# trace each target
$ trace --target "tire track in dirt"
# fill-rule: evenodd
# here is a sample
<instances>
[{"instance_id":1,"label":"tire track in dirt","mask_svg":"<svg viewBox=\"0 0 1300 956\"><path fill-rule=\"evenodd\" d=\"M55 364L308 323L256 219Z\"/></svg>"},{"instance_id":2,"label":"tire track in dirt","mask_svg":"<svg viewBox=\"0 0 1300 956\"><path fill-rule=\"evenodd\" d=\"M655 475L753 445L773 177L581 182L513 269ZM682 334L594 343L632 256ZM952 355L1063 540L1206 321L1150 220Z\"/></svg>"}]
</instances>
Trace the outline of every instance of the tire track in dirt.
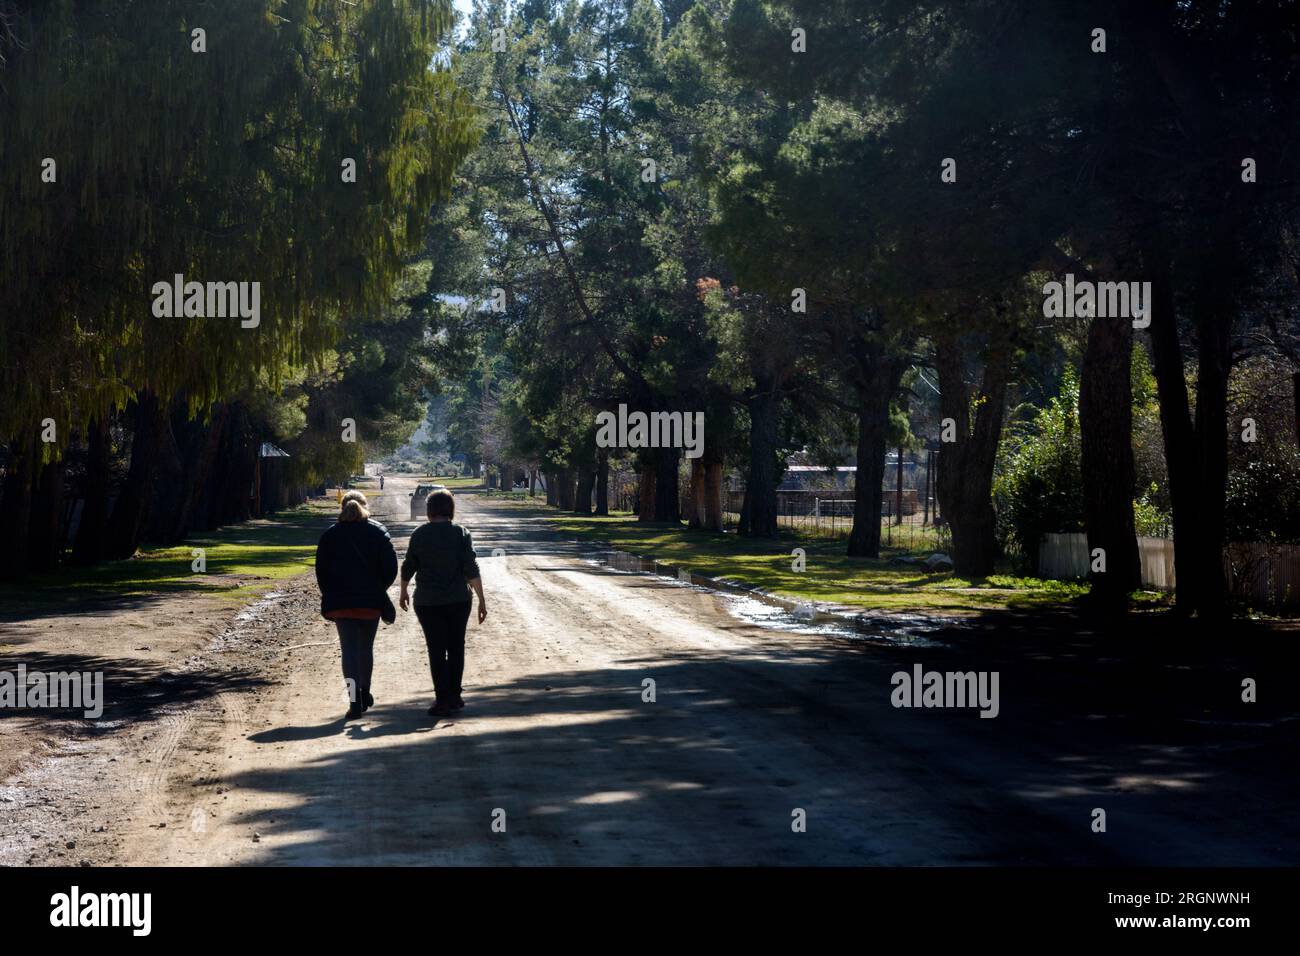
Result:
<instances>
[{"instance_id":1,"label":"tire track in dirt","mask_svg":"<svg viewBox=\"0 0 1300 956\"><path fill-rule=\"evenodd\" d=\"M904 783L928 775L925 750L878 735L853 720L856 700L832 706L825 700L829 679L809 687L788 675L772 676L772 660L798 661L802 652L811 652L810 661L827 652L827 638L762 631L727 620L715 594L641 576L620 575L586 566L532 565L521 572L528 591L511 593L519 601L526 593L529 617L559 631L587 614L601 621L601 650L620 652L637 665L629 693L634 693L647 665L654 670L656 654L668 665L690 659L723 659L732 698L777 702L757 715L759 719L708 721L707 733L715 746L688 750L692 768L685 785L721 793L721 799L707 809L719 817L713 831L723 833L737 826L768 830L777 805L785 817L792 808L790 793L811 781L843 781L817 794L819 824L840 834L834 856L848 850L854 862L914 863L931 861L939 843L950 859L969 859L997 849L981 847L967 820L995 809L979 786L940 794ZM747 846L712 846L697 839L679 853L679 861L726 859L731 862L771 862L765 851L747 861ZM913 828L922 815L944 822L941 826L928 825L923 847L903 844L888 832ZM676 804L681 801L647 787L642 803ZM1026 812L1006 798L994 801L999 812ZM611 607L609 579L620 582ZM840 647L837 654L860 654L862 648ZM771 765L783 766L783 774L773 782ZM701 627L700 620L716 622L714 627ZM604 666L618 658L603 655Z\"/></svg>"},{"instance_id":2,"label":"tire track in dirt","mask_svg":"<svg viewBox=\"0 0 1300 956\"><path fill-rule=\"evenodd\" d=\"M314 583L306 576L289 589L293 613L226 645L201 666L247 670L266 684L222 693L139 729L154 736L133 752L152 759L140 778L144 794L100 788L118 816L136 820L96 846L100 862L178 864L914 864L1004 862L1073 863L1143 861L1181 831L1180 846L1198 849L1184 816L1146 817L1150 840L1100 842L1075 817L1105 793L1106 766L1072 773L1057 728L981 720L971 711L904 712L889 706L890 673L914 662L970 667L969 650L896 648L762 629L735 618L717 594L645 576L620 574L582 560L585 548L558 540L527 513L461 495L461 519L474 533L491 611L486 625L468 630L465 714L436 722L424 714L433 696L423 641L414 614L404 613L376 639L375 709L354 723L340 719L345 703L332 626L315 615ZM1038 662L1003 661L1023 683L1036 681ZM107 777L128 780L136 766L118 746L123 759ZM396 521L391 528L400 552L412 524ZM792 832L791 812L807 811L807 833ZM205 830L188 825L195 807L207 813ZM655 679L656 701L642 700L644 678ZM496 809L506 811L506 832L491 829ZM124 793L141 806L122 807Z\"/></svg>"}]
</instances>

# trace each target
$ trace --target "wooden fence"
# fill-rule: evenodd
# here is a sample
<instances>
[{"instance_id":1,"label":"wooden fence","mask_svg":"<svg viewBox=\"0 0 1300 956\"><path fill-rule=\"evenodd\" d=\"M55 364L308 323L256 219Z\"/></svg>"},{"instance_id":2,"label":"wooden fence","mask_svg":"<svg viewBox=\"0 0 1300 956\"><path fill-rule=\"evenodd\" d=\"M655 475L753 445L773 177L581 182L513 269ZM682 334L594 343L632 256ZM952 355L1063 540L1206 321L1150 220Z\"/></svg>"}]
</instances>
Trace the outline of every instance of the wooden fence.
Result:
<instances>
[{"instance_id":1,"label":"wooden fence","mask_svg":"<svg viewBox=\"0 0 1300 956\"><path fill-rule=\"evenodd\" d=\"M1224 553L1224 573L1231 595L1254 606L1300 606L1300 546L1256 543L1235 543L1227 546ZM1039 574L1045 578L1072 579L1088 577L1090 561L1086 534L1080 533L1044 534L1040 547ZM1176 582L1173 543L1171 539L1139 536L1137 540L1141 565L1142 586L1156 590L1173 591Z\"/></svg>"},{"instance_id":2,"label":"wooden fence","mask_svg":"<svg viewBox=\"0 0 1300 956\"><path fill-rule=\"evenodd\" d=\"M1300 606L1300 546L1257 543L1234 543L1225 548L1225 568L1231 594L1253 606Z\"/></svg>"}]
</instances>

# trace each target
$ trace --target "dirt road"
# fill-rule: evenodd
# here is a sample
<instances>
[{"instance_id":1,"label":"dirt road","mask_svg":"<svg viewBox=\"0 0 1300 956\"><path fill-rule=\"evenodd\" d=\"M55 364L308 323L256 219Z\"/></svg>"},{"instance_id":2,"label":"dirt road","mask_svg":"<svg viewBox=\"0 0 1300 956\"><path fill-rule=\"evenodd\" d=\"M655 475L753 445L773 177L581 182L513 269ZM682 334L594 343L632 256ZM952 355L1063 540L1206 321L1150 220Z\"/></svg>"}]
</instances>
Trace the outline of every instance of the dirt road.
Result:
<instances>
[{"instance_id":1,"label":"dirt road","mask_svg":"<svg viewBox=\"0 0 1300 956\"><path fill-rule=\"evenodd\" d=\"M1235 730L1238 675L1213 667L1116 658L1097 634L1057 639L1050 652L1009 632L958 637L927 650L762 629L735 617L717 595L652 577L616 573L582 558L590 549L555 539L530 512L461 495L459 518L474 534L491 611L484 626L470 625L464 714L437 721L424 715L432 695L425 648L414 615L405 613L377 639L373 710L349 723L332 625L317 617L314 582L303 578L236 621L173 678L205 683L182 700L18 770L0 790L0 862L95 864L965 864L974 863L1295 864L1300 826L1292 798L1294 715L1277 711ZM891 675L916 663L932 669L999 669L1002 701L997 719L980 719L975 711L898 709L890 705ZM401 554L413 524L399 519L389 526ZM400 507L407 484L391 479L386 492ZM1093 832L1094 808L1107 810L1107 832Z\"/></svg>"}]
</instances>

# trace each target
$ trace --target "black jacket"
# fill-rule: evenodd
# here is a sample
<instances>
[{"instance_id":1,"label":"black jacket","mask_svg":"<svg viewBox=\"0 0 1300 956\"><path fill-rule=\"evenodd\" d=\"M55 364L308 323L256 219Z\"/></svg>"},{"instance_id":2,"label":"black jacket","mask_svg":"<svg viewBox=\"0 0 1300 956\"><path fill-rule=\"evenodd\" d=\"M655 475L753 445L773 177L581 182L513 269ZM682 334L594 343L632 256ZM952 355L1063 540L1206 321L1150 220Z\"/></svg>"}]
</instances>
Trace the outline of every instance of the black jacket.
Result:
<instances>
[{"instance_id":1,"label":"black jacket","mask_svg":"<svg viewBox=\"0 0 1300 956\"><path fill-rule=\"evenodd\" d=\"M411 534L401 571L403 580L408 581L414 576L416 585L413 602L417 606L443 605L470 601L470 594L465 582L481 577L470 532L454 522L430 522L420 526Z\"/></svg>"},{"instance_id":2,"label":"black jacket","mask_svg":"<svg viewBox=\"0 0 1300 956\"><path fill-rule=\"evenodd\" d=\"M321 607L322 615L334 610L349 608L383 609L385 593L396 577L398 569L397 555L384 525L372 520L365 522L339 522L324 532L318 544L315 567L317 582L322 594Z\"/></svg>"}]
</instances>

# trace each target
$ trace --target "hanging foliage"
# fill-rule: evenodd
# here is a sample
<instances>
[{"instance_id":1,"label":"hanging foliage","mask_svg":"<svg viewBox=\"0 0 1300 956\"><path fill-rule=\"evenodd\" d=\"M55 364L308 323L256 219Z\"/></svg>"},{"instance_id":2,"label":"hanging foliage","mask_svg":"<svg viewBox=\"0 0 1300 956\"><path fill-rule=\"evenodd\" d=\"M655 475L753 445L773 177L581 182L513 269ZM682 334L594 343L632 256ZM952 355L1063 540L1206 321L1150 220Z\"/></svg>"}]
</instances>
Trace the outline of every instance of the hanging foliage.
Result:
<instances>
[{"instance_id":1,"label":"hanging foliage","mask_svg":"<svg viewBox=\"0 0 1300 956\"><path fill-rule=\"evenodd\" d=\"M350 316L383 308L402 269L402 257L420 243L429 206L449 192L455 167L472 147L476 133L470 101L434 59L453 21L450 0L393 0L345 4L312 0L228 0L215 8L176 1L54 0L47 4L17 4L8 12L0 73L0 356L0 436L23 435L47 417L58 422L59 440L144 389L163 399L185 393L194 414L245 388L279 386L292 369L317 367ZM259 283L257 324L234 317L156 315L153 286L181 275L187 283Z\"/></svg>"}]
</instances>

